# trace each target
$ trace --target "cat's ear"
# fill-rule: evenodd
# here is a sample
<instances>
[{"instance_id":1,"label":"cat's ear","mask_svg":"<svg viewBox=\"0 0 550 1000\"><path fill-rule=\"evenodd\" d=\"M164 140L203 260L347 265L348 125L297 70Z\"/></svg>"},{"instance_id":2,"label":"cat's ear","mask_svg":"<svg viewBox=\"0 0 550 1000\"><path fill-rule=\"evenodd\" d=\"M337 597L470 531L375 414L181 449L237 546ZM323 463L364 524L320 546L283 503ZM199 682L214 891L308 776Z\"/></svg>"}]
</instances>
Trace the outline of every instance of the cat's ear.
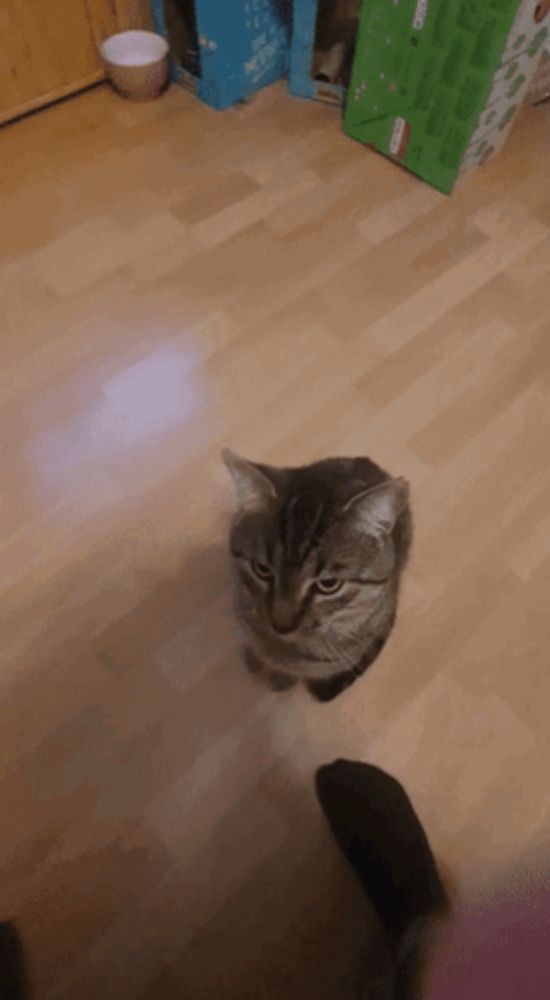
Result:
<instances>
[{"instance_id":1,"label":"cat's ear","mask_svg":"<svg viewBox=\"0 0 550 1000\"><path fill-rule=\"evenodd\" d=\"M344 509L345 513L353 520L355 526L367 533L380 538L387 536L391 533L400 514L406 506L409 498L409 486L406 480L402 477L395 479L389 479L378 485L358 493L349 500Z\"/></svg>"},{"instance_id":2,"label":"cat's ear","mask_svg":"<svg viewBox=\"0 0 550 1000\"><path fill-rule=\"evenodd\" d=\"M275 485L257 465L242 458L227 448L222 451L222 458L232 477L240 506L248 510L264 510L276 496Z\"/></svg>"}]
</instances>

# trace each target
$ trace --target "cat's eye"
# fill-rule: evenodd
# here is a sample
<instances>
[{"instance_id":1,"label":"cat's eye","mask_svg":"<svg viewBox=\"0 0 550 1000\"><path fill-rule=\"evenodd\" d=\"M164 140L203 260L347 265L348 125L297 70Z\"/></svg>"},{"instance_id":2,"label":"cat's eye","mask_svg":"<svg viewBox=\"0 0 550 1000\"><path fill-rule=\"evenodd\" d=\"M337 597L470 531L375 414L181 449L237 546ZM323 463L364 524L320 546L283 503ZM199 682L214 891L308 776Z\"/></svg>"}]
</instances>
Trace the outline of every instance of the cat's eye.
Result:
<instances>
[{"instance_id":1,"label":"cat's eye","mask_svg":"<svg viewBox=\"0 0 550 1000\"><path fill-rule=\"evenodd\" d=\"M334 594L340 590L343 585L343 580L336 577L330 577L319 577L316 581L315 585L318 592L327 595Z\"/></svg>"},{"instance_id":2,"label":"cat's eye","mask_svg":"<svg viewBox=\"0 0 550 1000\"><path fill-rule=\"evenodd\" d=\"M253 559L251 563L252 569L254 573L259 579L264 580L270 580L273 576L273 571L269 565L261 561Z\"/></svg>"}]
</instances>

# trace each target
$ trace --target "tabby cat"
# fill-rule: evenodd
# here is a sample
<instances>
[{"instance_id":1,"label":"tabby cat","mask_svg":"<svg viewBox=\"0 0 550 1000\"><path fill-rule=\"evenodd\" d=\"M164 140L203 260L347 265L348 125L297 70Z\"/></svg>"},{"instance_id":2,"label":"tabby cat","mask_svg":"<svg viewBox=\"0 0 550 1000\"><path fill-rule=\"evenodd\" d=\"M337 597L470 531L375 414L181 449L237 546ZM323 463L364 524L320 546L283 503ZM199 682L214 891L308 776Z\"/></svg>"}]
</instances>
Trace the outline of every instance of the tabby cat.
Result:
<instances>
[{"instance_id":1,"label":"tabby cat","mask_svg":"<svg viewBox=\"0 0 550 1000\"><path fill-rule=\"evenodd\" d=\"M313 74L315 79L321 82L336 84L340 83L347 87L351 73L360 8L360 0L319 0L317 17Z\"/></svg>"},{"instance_id":2,"label":"tabby cat","mask_svg":"<svg viewBox=\"0 0 550 1000\"><path fill-rule=\"evenodd\" d=\"M286 689L302 680L315 698L328 702L351 684L375 661L389 636L395 620L400 579L410 547L412 531L408 484L401 478L395 479L367 458L323 460L304 467L281 468L252 463L226 450L223 457L236 487L238 506L232 525L230 543L235 573L235 610L245 636L244 657L250 671L262 675L274 691Z\"/></svg>"}]
</instances>

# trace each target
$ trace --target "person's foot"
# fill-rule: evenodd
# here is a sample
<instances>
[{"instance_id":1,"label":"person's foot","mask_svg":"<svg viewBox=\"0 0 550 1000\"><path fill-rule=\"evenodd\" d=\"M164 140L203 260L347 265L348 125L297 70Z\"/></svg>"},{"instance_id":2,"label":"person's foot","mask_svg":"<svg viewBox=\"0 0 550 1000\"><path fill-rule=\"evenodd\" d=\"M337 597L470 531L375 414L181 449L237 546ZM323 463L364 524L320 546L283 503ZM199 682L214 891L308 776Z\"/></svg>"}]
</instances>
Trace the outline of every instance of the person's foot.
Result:
<instances>
[{"instance_id":1,"label":"person's foot","mask_svg":"<svg viewBox=\"0 0 550 1000\"><path fill-rule=\"evenodd\" d=\"M338 843L374 903L386 930L399 937L413 921L447 907L447 897L425 832L404 789L397 780L373 765L340 760L317 770L316 787L320 803Z\"/></svg>"},{"instance_id":2,"label":"person's foot","mask_svg":"<svg viewBox=\"0 0 550 1000\"><path fill-rule=\"evenodd\" d=\"M411 995L412 983L420 977L427 943L432 935L432 929L449 908L448 898L425 832L404 789L397 780L375 766L338 759L335 763L320 768L316 774L316 789L321 806L339 846L361 882L377 912L383 927L394 943L396 958L396 997L404 998Z\"/></svg>"},{"instance_id":3,"label":"person's foot","mask_svg":"<svg viewBox=\"0 0 550 1000\"><path fill-rule=\"evenodd\" d=\"M21 943L17 930L11 922L0 922L0 1000L27 1000L29 995Z\"/></svg>"}]
</instances>

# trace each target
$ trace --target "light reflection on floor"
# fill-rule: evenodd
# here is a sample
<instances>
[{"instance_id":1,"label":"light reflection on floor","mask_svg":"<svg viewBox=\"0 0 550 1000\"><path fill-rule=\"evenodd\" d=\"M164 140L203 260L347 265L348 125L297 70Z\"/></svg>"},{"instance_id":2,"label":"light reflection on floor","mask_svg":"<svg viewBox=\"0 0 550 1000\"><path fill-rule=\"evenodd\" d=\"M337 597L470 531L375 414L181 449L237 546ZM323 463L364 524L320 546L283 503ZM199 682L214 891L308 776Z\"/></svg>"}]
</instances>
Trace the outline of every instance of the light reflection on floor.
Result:
<instances>
[{"instance_id":1,"label":"light reflection on floor","mask_svg":"<svg viewBox=\"0 0 550 1000\"><path fill-rule=\"evenodd\" d=\"M143 457L167 434L184 425L197 406L199 397L193 370L193 360L187 352L164 345L129 367L125 368L104 382L98 395L81 409L73 410L69 419L33 434L26 451L33 477L40 479L40 484L54 490L69 487L85 474L92 475L109 469L116 475L117 467L125 461Z\"/></svg>"}]
</instances>

